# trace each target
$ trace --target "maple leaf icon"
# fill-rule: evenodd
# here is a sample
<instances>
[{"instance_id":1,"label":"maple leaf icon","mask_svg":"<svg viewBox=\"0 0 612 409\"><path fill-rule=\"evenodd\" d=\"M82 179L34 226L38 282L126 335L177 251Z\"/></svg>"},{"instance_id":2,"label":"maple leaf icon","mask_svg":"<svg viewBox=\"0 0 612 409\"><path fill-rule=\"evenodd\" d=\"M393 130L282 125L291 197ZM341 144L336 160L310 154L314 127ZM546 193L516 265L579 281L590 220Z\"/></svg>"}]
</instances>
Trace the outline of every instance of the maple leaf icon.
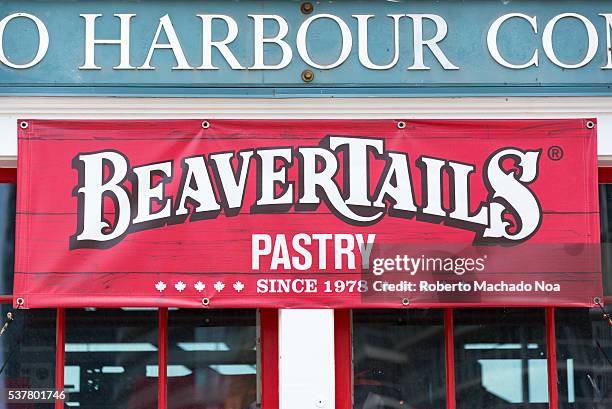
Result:
<instances>
[{"instance_id":1,"label":"maple leaf icon","mask_svg":"<svg viewBox=\"0 0 612 409\"><path fill-rule=\"evenodd\" d=\"M244 289L245 285L240 281L238 281L233 284L233 288L238 292L240 292Z\"/></svg>"},{"instance_id":2,"label":"maple leaf icon","mask_svg":"<svg viewBox=\"0 0 612 409\"><path fill-rule=\"evenodd\" d=\"M217 281L214 285L214 287L217 292L221 292L225 287L225 284L220 281Z\"/></svg>"},{"instance_id":3,"label":"maple leaf icon","mask_svg":"<svg viewBox=\"0 0 612 409\"><path fill-rule=\"evenodd\" d=\"M165 290L167 286L164 282L160 281L158 281L155 285L155 287L160 293L164 291Z\"/></svg>"},{"instance_id":4,"label":"maple leaf icon","mask_svg":"<svg viewBox=\"0 0 612 409\"><path fill-rule=\"evenodd\" d=\"M175 287L177 291L181 292L186 288L186 284L184 282L180 281L173 286Z\"/></svg>"},{"instance_id":5,"label":"maple leaf icon","mask_svg":"<svg viewBox=\"0 0 612 409\"><path fill-rule=\"evenodd\" d=\"M205 288L205 284L201 282L203 281L198 281L198 282L194 284L194 288L199 292L202 292Z\"/></svg>"}]
</instances>

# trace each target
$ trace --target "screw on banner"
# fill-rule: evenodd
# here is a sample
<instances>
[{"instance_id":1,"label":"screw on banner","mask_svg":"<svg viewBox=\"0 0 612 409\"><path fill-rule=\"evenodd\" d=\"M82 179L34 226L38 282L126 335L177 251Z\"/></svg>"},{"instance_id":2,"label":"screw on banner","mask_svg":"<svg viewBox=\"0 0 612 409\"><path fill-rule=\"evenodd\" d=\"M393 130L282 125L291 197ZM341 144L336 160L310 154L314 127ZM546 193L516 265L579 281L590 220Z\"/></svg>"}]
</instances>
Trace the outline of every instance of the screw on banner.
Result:
<instances>
[{"instance_id":1,"label":"screw on banner","mask_svg":"<svg viewBox=\"0 0 612 409\"><path fill-rule=\"evenodd\" d=\"M598 297L594 297L593 302L601 309L603 318L608 321L608 322L612 327L612 315L606 312L602 304L601 303L601 299Z\"/></svg>"}]
</instances>

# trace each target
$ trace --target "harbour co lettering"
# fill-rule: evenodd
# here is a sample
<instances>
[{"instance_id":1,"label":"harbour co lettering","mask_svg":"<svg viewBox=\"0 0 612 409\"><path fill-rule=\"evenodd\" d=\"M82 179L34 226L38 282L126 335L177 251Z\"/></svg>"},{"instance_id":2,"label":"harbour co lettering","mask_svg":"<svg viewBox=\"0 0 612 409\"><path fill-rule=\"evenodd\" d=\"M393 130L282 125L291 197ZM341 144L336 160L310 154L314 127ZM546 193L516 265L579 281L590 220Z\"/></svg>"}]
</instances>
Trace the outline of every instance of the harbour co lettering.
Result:
<instances>
[{"instance_id":1,"label":"harbour co lettering","mask_svg":"<svg viewBox=\"0 0 612 409\"><path fill-rule=\"evenodd\" d=\"M292 27L283 16L272 14L248 14L251 52L246 62L241 52L236 56L237 51L244 48L244 24L239 25L234 17L221 14L195 14L192 18L201 23L201 53L195 59L184 52L181 38L169 13L150 23L150 28L157 27L152 38L130 38L134 23L143 24L136 14L121 13L113 14L120 33L116 38L102 38L96 31L97 21L111 17L93 13L80 15L84 25L84 55L79 70L98 70L112 66L116 70L155 70L154 55L160 50L169 50L173 55L176 64L171 70L217 70L221 68L213 63L213 52L220 54L231 70L281 70L297 59L311 67L322 70L334 69L344 63L355 50L360 65L371 70L397 69L403 42L410 41L411 65L398 68L410 70L430 70L424 59L425 52L430 53L444 70L457 70L461 69L445 54L443 41L451 29L443 17L435 14L388 14L383 16L371 14L355 14L348 20L333 14L315 14ZM502 15L495 19L486 30L486 46L488 54L501 66L516 70L538 67L544 56L554 65L567 69L581 68L592 62L599 50L604 50L606 63L599 68L605 70L612 69L612 13L599 13L600 21L592 21L583 15L571 12L559 14L546 21L535 16L516 12ZM13 13L0 20L0 39L10 35L21 35L8 23L18 19L25 19L34 24L38 34L38 48L33 50L30 61L16 63L7 55L0 41L0 63L14 69L28 69L42 62L50 47L50 34L43 20L35 15L26 13ZM588 34L580 48L586 51L579 61L561 60L553 41L553 33L557 25L563 20L576 20ZM498 33L511 20L522 21L522 29L534 37L534 43L522 45L530 56L522 61L517 61L504 54L498 44ZM387 41L389 50L393 50L386 62L372 61L368 48L368 41L371 35L377 35L376 30L369 30L370 23L376 19L384 19L392 28L392 34ZM308 43L321 36L319 21L327 21L338 28L324 32L340 45L340 51L334 61L322 62L320 56L310 53ZM100 47L116 47L118 64L96 61L96 53ZM133 43L148 45L146 56L143 61L133 61ZM280 52L280 58L275 61L267 61L267 47L276 47ZM411 36L399 36L402 25L411 30ZM600 39L596 28L597 24L605 28L605 38ZM213 26L225 26L224 34L213 33ZM434 27L433 34L426 34L425 25ZM274 26L272 36L263 27Z\"/></svg>"},{"instance_id":2,"label":"harbour co lettering","mask_svg":"<svg viewBox=\"0 0 612 409\"><path fill-rule=\"evenodd\" d=\"M384 138L331 136L322 139L318 146L268 147L210 153L133 166L122 152L114 150L80 153L73 158L73 167L78 171L78 183L73 192L78 199L77 231L71 238L71 248L108 248L120 242L128 233L173 224L220 217L239 217L240 212L272 214L282 212L315 212L322 202L332 213L347 224L362 226L372 225L382 220L385 215L447 225L475 232L475 240L493 243L517 243L529 239L539 228L542 218L541 206L530 186L538 177L540 150L524 150L514 147L504 147L491 153L481 165L422 155L411 163L410 153L386 150ZM474 198L470 187L478 165L487 197ZM256 198L245 204L246 185L250 181L256 185ZM422 185L415 195L414 178L417 174ZM174 160L180 161L180 172L175 171ZM372 172L374 165L383 168L382 172ZM448 191L448 203L443 199Z\"/></svg>"}]
</instances>

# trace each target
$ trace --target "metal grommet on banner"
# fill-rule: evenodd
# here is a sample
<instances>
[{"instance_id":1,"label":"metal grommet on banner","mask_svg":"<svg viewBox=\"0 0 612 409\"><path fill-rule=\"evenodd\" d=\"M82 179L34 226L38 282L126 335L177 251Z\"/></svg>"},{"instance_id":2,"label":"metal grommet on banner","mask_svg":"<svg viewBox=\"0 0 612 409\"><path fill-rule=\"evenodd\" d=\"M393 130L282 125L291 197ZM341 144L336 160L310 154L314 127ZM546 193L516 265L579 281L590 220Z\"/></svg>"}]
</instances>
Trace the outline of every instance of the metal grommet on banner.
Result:
<instances>
[{"instance_id":1,"label":"metal grommet on banner","mask_svg":"<svg viewBox=\"0 0 612 409\"><path fill-rule=\"evenodd\" d=\"M593 129L595 127L595 123L592 121L587 121L586 124L587 129Z\"/></svg>"},{"instance_id":2,"label":"metal grommet on banner","mask_svg":"<svg viewBox=\"0 0 612 409\"><path fill-rule=\"evenodd\" d=\"M409 299L405 297L405 298L402 299L402 305L407 306L411 303L410 302Z\"/></svg>"},{"instance_id":3,"label":"metal grommet on banner","mask_svg":"<svg viewBox=\"0 0 612 409\"><path fill-rule=\"evenodd\" d=\"M406 123L403 121L401 121L397 123L397 128L400 129L405 129L406 127Z\"/></svg>"},{"instance_id":4,"label":"metal grommet on banner","mask_svg":"<svg viewBox=\"0 0 612 409\"><path fill-rule=\"evenodd\" d=\"M596 296L596 297L593 298L593 303L597 305L601 305L601 298Z\"/></svg>"},{"instance_id":5,"label":"metal grommet on banner","mask_svg":"<svg viewBox=\"0 0 612 409\"><path fill-rule=\"evenodd\" d=\"M204 298L202 299L202 303L204 306L208 306L210 303L210 302L209 298Z\"/></svg>"},{"instance_id":6,"label":"metal grommet on banner","mask_svg":"<svg viewBox=\"0 0 612 409\"><path fill-rule=\"evenodd\" d=\"M6 320L2 327L0 329L0 336L3 336L6 332L13 321L14 320L14 316L12 311L8 311L6 315ZM23 307L25 303L24 299L20 297L16 299L16 303L17 307L16 309L19 309ZM2 372L1 368L0 370L0 374ZM3 364L2 368L3 370L4 366Z\"/></svg>"},{"instance_id":7,"label":"metal grommet on banner","mask_svg":"<svg viewBox=\"0 0 612 409\"><path fill-rule=\"evenodd\" d=\"M203 121L201 125L202 128L204 129L208 129L210 127L210 123L207 121Z\"/></svg>"},{"instance_id":8,"label":"metal grommet on banner","mask_svg":"<svg viewBox=\"0 0 612 409\"><path fill-rule=\"evenodd\" d=\"M28 128L29 126L28 122L26 121L21 121L19 125L21 129L25 129L24 130Z\"/></svg>"}]
</instances>

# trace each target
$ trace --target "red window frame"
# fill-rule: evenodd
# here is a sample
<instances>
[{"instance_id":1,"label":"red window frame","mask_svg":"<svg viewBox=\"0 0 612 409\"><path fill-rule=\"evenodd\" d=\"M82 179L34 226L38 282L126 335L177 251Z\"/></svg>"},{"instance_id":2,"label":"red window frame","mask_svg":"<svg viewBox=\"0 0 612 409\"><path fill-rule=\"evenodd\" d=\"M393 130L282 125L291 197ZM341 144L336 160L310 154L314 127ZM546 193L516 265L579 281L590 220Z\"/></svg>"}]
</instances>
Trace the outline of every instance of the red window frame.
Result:
<instances>
[{"instance_id":1,"label":"red window frame","mask_svg":"<svg viewBox=\"0 0 612 409\"><path fill-rule=\"evenodd\" d=\"M601 184L612 184L612 166L601 166L603 167L598 167L598 183ZM612 304L612 296L605 296L604 299L604 303L611 304Z\"/></svg>"},{"instance_id":2,"label":"red window frame","mask_svg":"<svg viewBox=\"0 0 612 409\"><path fill-rule=\"evenodd\" d=\"M351 328L351 310L336 310L334 315L335 343L336 409L352 409L352 368L351 355L352 351ZM456 409L456 401L455 392L456 388L455 377L454 344L453 308L445 308L444 313L444 330L446 363L445 367L446 385L446 409ZM554 317L555 307L546 307L545 310L548 382L549 398L549 409L558 409L557 371L555 327Z\"/></svg>"},{"instance_id":3,"label":"red window frame","mask_svg":"<svg viewBox=\"0 0 612 409\"><path fill-rule=\"evenodd\" d=\"M0 183L4 183L15 184L17 180L17 175L16 168L0 168Z\"/></svg>"},{"instance_id":4,"label":"red window frame","mask_svg":"<svg viewBox=\"0 0 612 409\"><path fill-rule=\"evenodd\" d=\"M261 338L259 343L262 357L261 368L262 408L279 409L279 396L278 383L279 379L278 358L278 309L259 309L259 317ZM158 409L167 409L167 385L168 327L168 308L159 308L158 313ZM64 308L56 308L56 352L55 375L55 387L58 391L64 389L65 337L66 322ZM13 304L13 295L0 295L0 304ZM54 409L64 409L64 404L63 400L56 400Z\"/></svg>"}]
</instances>

